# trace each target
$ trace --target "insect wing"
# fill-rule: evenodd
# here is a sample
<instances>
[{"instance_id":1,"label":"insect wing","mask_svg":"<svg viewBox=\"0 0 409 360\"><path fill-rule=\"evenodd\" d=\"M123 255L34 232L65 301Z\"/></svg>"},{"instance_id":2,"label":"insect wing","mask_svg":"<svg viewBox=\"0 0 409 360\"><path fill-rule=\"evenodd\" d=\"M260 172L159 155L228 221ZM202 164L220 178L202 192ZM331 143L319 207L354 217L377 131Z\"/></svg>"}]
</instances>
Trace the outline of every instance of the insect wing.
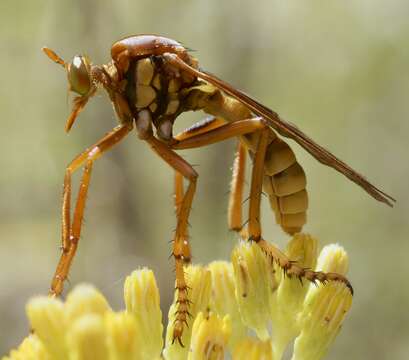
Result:
<instances>
[{"instance_id":1,"label":"insect wing","mask_svg":"<svg viewBox=\"0 0 409 360\"><path fill-rule=\"evenodd\" d=\"M392 207L395 199L373 185L361 175L326 149L319 145L293 124L282 119L278 114L236 88L212 74L206 71L194 69L176 56L172 54L165 54L166 59L175 66L187 72L208 82L244 104L255 114L265 119L267 125L283 136L294 140L320 162L328 166L333 168L360 186L375 199Z\"/></svg>"}]
</instances>

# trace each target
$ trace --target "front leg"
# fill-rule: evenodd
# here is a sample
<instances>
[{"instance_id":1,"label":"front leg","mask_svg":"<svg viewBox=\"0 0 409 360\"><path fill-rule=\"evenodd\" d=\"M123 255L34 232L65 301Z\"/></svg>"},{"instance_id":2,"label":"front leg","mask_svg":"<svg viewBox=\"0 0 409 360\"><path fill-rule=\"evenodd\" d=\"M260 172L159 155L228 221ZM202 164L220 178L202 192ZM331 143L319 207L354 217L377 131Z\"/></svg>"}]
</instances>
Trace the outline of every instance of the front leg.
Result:
<instances>
[{"instance_id":1,"label":"front leg","mask_svg":"<svg viewBox=\"0 0 409 360\"><path fill-rule=\"evenodd\" d=\"M76 253L81 232L85 205L90 179L93 162L101 156L105 152L122 140L132 129L132 124L126 124L118 126L114 129L103 138L78 156L67 166L64 180L62 214L62 253L53 278L49 292L51 296L59 296L63 290L63 284L68 275L73 259ZM85 163L84 171L80 185L72 223L70 219L71 187L71 178L73 173L84 164Z\"/></svg>"}]
</instances>

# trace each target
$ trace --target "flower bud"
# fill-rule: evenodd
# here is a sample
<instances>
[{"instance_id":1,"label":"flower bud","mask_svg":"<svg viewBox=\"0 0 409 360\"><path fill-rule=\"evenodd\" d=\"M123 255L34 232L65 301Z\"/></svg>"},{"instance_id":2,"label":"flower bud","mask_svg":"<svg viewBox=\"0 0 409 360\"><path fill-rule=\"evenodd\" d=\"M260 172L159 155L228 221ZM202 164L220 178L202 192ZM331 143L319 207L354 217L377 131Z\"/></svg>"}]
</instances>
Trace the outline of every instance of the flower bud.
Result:
<instances>
[{"instance_id":1,"label":"flower bud","mask_svg":"<svg viewBox=\"0 0 409 360\"><path fill-rule=\"evenodd\" d=\"M274 360L271 344L270 340L263 341L253 338L247 337L239 342L236 346L233 353L233 360Z\"/></svg>"},{"instance_id":2,"label":"flower bud","mask_svg":"<svg viewBox=\"0 0 409 360\"><path fill-rule=\"evenodd\" d=\"M143 333L138 332L137 323L134 316L131 314L124 312L117 313L107 312L104 319L108 338L107 340L110 356L110 360L137 360L142 359L143 344L146 337L141 335Z\"/></svg>"},{"instance_id":3,"label":"flower bud","mask_svg":"<svg viewBox=\"0 0 409 360\"><path fill-rule=\"evenodd\" d=\"M52 357L60 359L68 359L67 352L67 348L65 340L65 334L67 327L67 323L63 303L57 299L43 296L31 299L27 305L26 310L31 326L31 327L38 338L45 346Z\"/></svg>"},{"instance_id":4,"label":"flower bud","mask_svg":"<svg viewBox=\"0 0 409 360\"><path fill-rule=\"evenodd\" d=\"M270 336L268 330L271 316L270 307L273 292L276 286L274 275L273 268L257 244L245 242L241 241L234 249L232 253L232 258L236 287L236 297L243 323L254 330L259 338L264 340Z\"/></svg>"},{"instance_id":5,"label":"flower bud","mask_svg":"<svg viewBox=\"0 0 409 360\"><path fill-rule=\"evenodd\" d=\"M147 269L133 271L126 279L124 287L124 296L127 312L133 315L136 321L138 333L143 335L143 340L141 344L143 351L141 351L141 359L152 360L160 357L163 344L162 334L163 330L162 319L162 313L160 309L160 298L158 289L153 272Z\"/></svg>"},{"instance_id":6,"label":"flower bud","mask_svg":"<svg viewBox=\"0 0 409 360\"><path fill-rule=\"evenodd\" d=\"M18 348L17 350L13 350L10 352L10 356L6 357L6 356L1 359L4 360L50 360L50 354L46 350L42 343L36 335L30 335L26 338L25 338Z\"/></svg>"},{"instance_id":7,"label":"flower bud","mask_svg":"<svg viewBox=\"0 0 409 360\"><path fill-rule=\"evenodd\" d=\"M190 346L190 350L188 356L188 360L221 360L225 359L225 353L229 337L231 333L231 323L228 315L223 318L223 319L212 313L206 316L201 311L195 319L192 330L192 334Z\"/></svg>"},{"instance_id":8,"label":"flower bud","mask_svg":"<svg viewBox=\"0 0 409 360\"><path fill-rule=\"evenodd\" d=\"M247 330L241 320L241 317L235 295L235 288L233 267L232 264L224 261L214 261L207 266L211 273L212 285L211 310L221 317L229 314L232 325L232 333L229 342L229 346L233 349L237 342L246 335Z\"/></svg>"},{"instance_id":9,"label":"flower bud","mask_svg":"<svg viewBox=\"0 0 409 360\"><path fill-rule=\"evenodd\" d=\"M185 360L188 354L188 350L190 346L192 324L194 319L199 312L207 313L208 311L211 293L211 276L210 271L201 266L196 266L190 265L185 268L185 275L187 284L189 288L188 294L188 298L190 301L189 311L190 315L187 319L187 325L185 325L181 340L184 347L180 346L176 341L173 345L173 334L175 315L176 310L177 290L175 292L175 296L174 301L169 310L168 321L168 325L166 335L166 345L164 351L164 355L165 359L174 360Z\"/></svg>"},{"instance_id":10,"label":"flower bud","mask_svg":"<svg viewBox=\"0 0 409 360\"><path fill-rule=\"evenodd\" d=\"M102 315L111 309L107 301L103 295L91 285L83 284L78 285L68 294L65 305L65 310L67 318L69 322L73 322L77 319L86 314L97 314Z\"/></svg>"},{"instance_id":11,"label":"flower bud","mask_svg":"<svg viewBox=\"0 0 409 360\"><path fill-rule=\"evenodd\" d=\"M289 342L293 340L298 335L300 331L299 325L297 321L298 315L302 309L305 296L310 284L305 279L301 281L296 277L291 278L284 275L283 271L277 267L277 271L281 274L281 279L279 287L273 296L272 309L272 316L273 330L272 341L275 358L280 359ZM308 235L304 234L296 234L288 244L286 254L291 261L297 261L298 265L305 268L314 268L317 260L317 240Z\"/></svg>"},{"instance_id":12,"label":"flower bud","mask_svg":"<svg viewBox=\"0 0 409 360\"><path fill-rule=\"evenodd\" d=\"M350 291L343 283L331 281L323 285L316 287L311 286L305 298L303 311L300 315L300 320L301 333L295 340L292 360L318 360L324 357L339 331L347 313L351 307L352 303L352 296ZM337 272L345 276L348 266L348 258L346 253L343 248L337 245L328 245L321 252L318 261L318 270L328 272Z\"/></svg>"},{"instance_id":13,"label":"flower bud","mask_svg":"<svg viewBox=\"0 0 409 360\"><path fill-rule=\"evenodd\" d=\"M70 349L70 359L77 360L87 360L92 359L105 360L109 360L109 355L106 332L105 329L103 316L94 313L90 313L81 316L72 323L70 331L67 337L67 342Z\"/></svg>"}]
</instances>

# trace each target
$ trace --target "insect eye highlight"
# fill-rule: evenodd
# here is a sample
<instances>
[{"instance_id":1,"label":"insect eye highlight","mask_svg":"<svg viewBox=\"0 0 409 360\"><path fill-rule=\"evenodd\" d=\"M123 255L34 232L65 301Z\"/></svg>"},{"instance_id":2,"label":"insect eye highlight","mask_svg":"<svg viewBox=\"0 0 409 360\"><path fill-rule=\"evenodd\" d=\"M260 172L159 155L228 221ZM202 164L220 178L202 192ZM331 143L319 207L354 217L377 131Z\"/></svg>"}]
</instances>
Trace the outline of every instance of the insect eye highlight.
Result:
<instances>
[{"instance_id":1,"label":"insect eye highlight","mask_svg":"<svg viewBox=\"0 0 409 360\"><path fill-rule=\"evenodd\" d=\"M73 59L69 64L67 73L70 86L70 90L71 90L83 96L87 94L90 90L91 86L90 71L90 66L89 61L85 57L77 55Z\"/></svg>"}]
</instances>

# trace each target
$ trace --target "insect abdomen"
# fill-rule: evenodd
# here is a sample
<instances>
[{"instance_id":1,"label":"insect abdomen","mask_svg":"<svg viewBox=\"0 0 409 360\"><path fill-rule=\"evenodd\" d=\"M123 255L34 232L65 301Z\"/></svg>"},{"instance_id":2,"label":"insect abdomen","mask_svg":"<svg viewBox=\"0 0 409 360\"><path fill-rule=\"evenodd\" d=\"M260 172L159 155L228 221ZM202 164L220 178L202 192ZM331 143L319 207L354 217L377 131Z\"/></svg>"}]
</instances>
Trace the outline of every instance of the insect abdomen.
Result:
<instances>
[{"instance_id":1,"label":"insect abdomen","mask_svg":"<svg viewBox=\"0 0 409 360\"><path fill-rule=\"evenodd\" d=\"M293 152L289 146L272 131L270 132L270 143L267 148L265 158L263 188L269 198L270 204L275 214L276 222L282 227L284 231L290 234L299 233L306 222L306 211L308 207L308 197L306 189L306 179L304 171L297 161ZM232 122L244 119L248 119L252 117L250 110L234 98L226 96L219 92L217 96L213 95L205 107L205 111L217 117L221 117L228 121ZM242 143L248 150L250 155L253 159L259 139L259 133L254 133L239 137Z\"/></svg>"},{"instance_id":2,"label":"insect abdomen","mask_svg":"<svg viewBox=\"0 0 409 360\"><path fill-rule=\"evenodd\" d=\"M263 184L264 191L268 194L271 207L275 213L276 221L283 229L287 233L292 234L300 231L306 222L306 211L308 207L308 195L306 189L306 177L303 169L297 161L293 152L289 146L277 136L269 145L265 157L265 174Z\"/></svg>"}]
</instances>

